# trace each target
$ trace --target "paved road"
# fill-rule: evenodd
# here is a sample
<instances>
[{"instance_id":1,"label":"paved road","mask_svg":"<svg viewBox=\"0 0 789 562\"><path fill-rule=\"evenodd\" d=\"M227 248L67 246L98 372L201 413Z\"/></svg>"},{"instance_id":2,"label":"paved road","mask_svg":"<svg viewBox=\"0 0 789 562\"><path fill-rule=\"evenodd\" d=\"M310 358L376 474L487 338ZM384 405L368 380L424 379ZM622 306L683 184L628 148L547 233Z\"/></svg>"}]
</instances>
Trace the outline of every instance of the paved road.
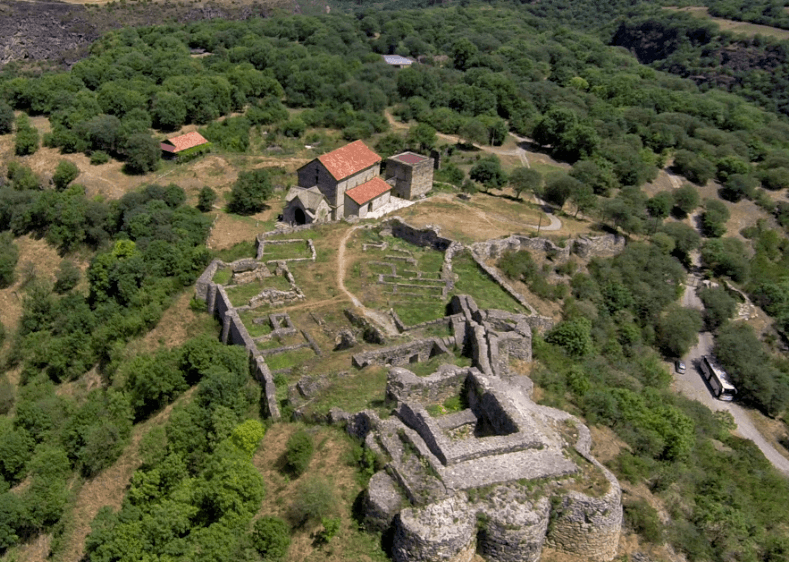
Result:
<instances>
[{"instance_id":1,"label":"paved road","mask_svg":"<svg viewBox=\"0 0 789 562\"><path fill-rule=\"evenodd\" d=\"M789 460L783 456L765 439L754 425L746 410L735 403L717 400L712 394L700 371L700 365L701 356L711 354L714 342L712 334L708 332L699 333L699 342L683 359L688 369L685 374L674 373L674 389L688 397L699 401L714 411L724 410L730 412L737 425L736 433L740 436L754 442L773 465L789 477ZM695 292L699 279L691 273L688 277L685 293L682 298L683 306L700 310L704 307Z\"/></svg>"}]
</instances>

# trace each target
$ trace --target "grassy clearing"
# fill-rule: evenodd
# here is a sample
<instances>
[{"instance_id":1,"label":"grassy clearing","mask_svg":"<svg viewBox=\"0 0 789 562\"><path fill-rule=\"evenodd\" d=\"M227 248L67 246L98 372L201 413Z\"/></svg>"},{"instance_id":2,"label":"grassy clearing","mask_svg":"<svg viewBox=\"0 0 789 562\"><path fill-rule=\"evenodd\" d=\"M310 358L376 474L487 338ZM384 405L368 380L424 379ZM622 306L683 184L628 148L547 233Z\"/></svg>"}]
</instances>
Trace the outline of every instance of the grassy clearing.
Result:
<instances>
[{"instance_id":1,"label":"grassy clearing","mask_svg":"<svg viewBox=\"0 0 789 562\"><path fill-rule=\"evenodd\" d=\"M354 370L345 376L331 375L332 385L318 396L307 408L308 412L312 414L325 414L333 407L338 407L348 412L356 412L368 408L379 410L386 409L384 404L386 381L388 368L380 366L370 366L360 371Z\"/></svg>"},{"instance_id":2,"label":"grassy clearing","mask_svg":"<svg viewBox=\"0 0 789 562\"><path fill-rule=\"evenodd\" d=\"M229 248L222 250L216 252L216 256L220 259L226 262L232 262L244 258L254 258L256 255L256 242L253 240L246 240L235 244Z\"/></svg>"},{"instance_id":3,"label":"grassy clearing","mask_svg":"<svg viewBox=\"0 0 789 562\"><path fill-rule=\"evenodd\" d=\"M758 35L768 36L783 40L789 39L789 30L768 26L746 22L737 21L714 17L711 16L707 7L696 6L683 8L671 7L665 7L662 9L688 13L695 17L702 19L707 19L717 24L721 30L745 35L751 37Z\"/></svg>"},{"instance_id":4,"label":"grassy clearing","mask_svg":"<svg viewBox=\"0 0 789 562\"><path fill-rule=\"evenodd\" d=\"M281 347L296 345L306 343L301 333L294 334L280 337L274 337L266 341L258 342L257 347L262 350L273 349Z\"/></svg>"},{"instance_id":5,"label":"grassy clearing","mask_svg":"<svg viewBox=\"0 0 789 562\"><path fill-rule=\"evenodd\" d=\"M227 289L228 296L235 307L242 306L248 303L250 299L257 295L265 289L271 288L282 291L288 291L292 288L286 278L282 276L273 276L262 280L232 287Z\"/></svg>"},{"instance_id":6,"label":"grassy clearing","mask_svg":"<svg viewBox=\"0 0 789 562\"><path fill-rule=\"evenodd\" d=\"M228 267L224 268L218 268L214 276L213 277L212 281L217 284L225 285L229 283L233 275L233 271Z\"/></svg>"},{"instance_id":7,"label":"grassy clearing","mask_svg":"<svg viewBox=\"0 0 789 562\"><path fill-rule=\"evenodd\" d=\"M459 294L468 294L474 297L479 308L487 308L498 309L513 312L524 312L524 308L497 284L483 271L479 267L468 254L465 253L455 257L453 261L453 270L458 276L454 293Z\"/></svg>"},{"instance_id":8,"label":"grassy clearing","mask_svg":"<svg viewBox=\"0 0 789 562\"><path fill-rule=\"evenodd\" d=\"M282 369L292 368L305 362L315 357L315 354L311 348L303 348L274 355L266 357L266 363L270 370L274 371Z\"/></svg>"},{"instance_id":9,"label":"grassy clearing","mask_svg":"<svg viewBox=\"0 0 789 562\"><path fill-rule=\"evenodd\" d=\"M298 258L310 258L311 254L306 242L294 242L288 243L275 244L265 243L262 258L264 261L275 260L282 260Z\"/></svg>"}]
</instances>

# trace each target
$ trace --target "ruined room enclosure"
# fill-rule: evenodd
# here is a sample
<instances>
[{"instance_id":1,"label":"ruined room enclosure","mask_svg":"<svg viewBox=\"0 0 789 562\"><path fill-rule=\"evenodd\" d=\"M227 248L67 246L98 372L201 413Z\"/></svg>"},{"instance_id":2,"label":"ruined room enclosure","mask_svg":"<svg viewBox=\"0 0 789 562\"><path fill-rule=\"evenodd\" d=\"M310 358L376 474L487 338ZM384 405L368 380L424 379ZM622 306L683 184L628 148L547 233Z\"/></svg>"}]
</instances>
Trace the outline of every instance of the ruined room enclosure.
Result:
<instances>
[{"instance_id":1,"label":"ruined room enclosure","mask_svg":"<svg viewBox=\"0 0 789 562\"><path fill-rule=\"evenodd\" d=\"M483 307L521 313L528 310L476 264L470 251L451 241L418 245L393 234L391 228L385 224L380 226L355 232L346 246L347 260L345 285L367 307L384 312L393 311L400 329L440 319L445 315L447 304L454 294L469 294Z\"/></svg>"}]
</instances>

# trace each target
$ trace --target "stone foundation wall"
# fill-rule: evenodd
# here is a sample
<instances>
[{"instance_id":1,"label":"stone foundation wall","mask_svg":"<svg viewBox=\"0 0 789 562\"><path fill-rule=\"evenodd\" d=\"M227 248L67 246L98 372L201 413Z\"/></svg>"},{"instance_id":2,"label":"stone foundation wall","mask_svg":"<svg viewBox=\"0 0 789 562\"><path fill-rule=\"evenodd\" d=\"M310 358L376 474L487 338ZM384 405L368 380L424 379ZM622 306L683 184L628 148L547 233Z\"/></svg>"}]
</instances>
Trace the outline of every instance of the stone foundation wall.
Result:
<instances>
[{"instance_id":1,"label":"stone foundation wall","mask_svg":"<svg viewBox=\"0 0 789 562\"><path fill-rule=\"evenodd\" d=\"M548 526L550 510L550 502L546 496L534 502L521 490L502 486L494 491L481 506L477 516L480 521L481 530L478 537L478 550L486 558L500 562L537 562L540 558Z\"/></svg>"},{"instance_id":2,"label":"stone foundation wall","mask_svg":"<svg viewBox=\"0 0 789 562\"><path fill-rule=\"evenodd\" d=\"M438 228L429 226L419 229L411 226L406 223L399 217L394 217L384 223L386 229L391 231L392 235L420 247L428 247L443 252L451 246L454 241L450 239L440 236Z\"/></svg>"},{"instance_id":3,"label":"stone foundation wall","mask_svg":"<svg viewBox=\"0 0 789 562\"><path fill-rule=\"evenodd\" d=\"M583 236L570 240L561 246L548 239L518 235L512 235L506 238L479 242L472 245L472 251L486 259L498 259L505 251L515 251L527 249L544 253L557 262L567 261L573 253L584 259L595 257L610 257L622 252L627 240L622 236L611 234L596 237Z\"/></svg>"},{"instance_id":4,"label":"stone foundation wall","mask_svg":"<svg viewBox=\"0 0 789 562\"><path fill-rule=\"evenodd\" d=\"M402 511L395 519L395 532L392 550L392 557L395 562L471 562L475 552L476 520L465 508L464 501L456 496L423 508L409 508Z\"/></svg>"},{"instance_id":5,"label":"stone foundation wall","mask_svg":"<svg viewBox=\"0 0 789 562\"><path fill-rule=\"evenodd\" d=\"M424 404L439 403L451 397L459 394L468 376L470 369L466 368L444 365L434 373L426 377L418 377L406 369L395 367L390 370L387 378L386 395L387 399L399 402L414 401Z\"/></svg>"},{"instance_id":6,"label":"stone foundation wall","mask_svg":"<svg viewBox=\"0 0 789 562\"><path fill-rule=\"evenodd\" d=\"M448 350L442 341L437 338L429 338L402 345L355 354L352 358L352 364L360 369L372 364L396 366L416 362L424 362L436 355L447 354Z\"/></svg>"}]
</instances>

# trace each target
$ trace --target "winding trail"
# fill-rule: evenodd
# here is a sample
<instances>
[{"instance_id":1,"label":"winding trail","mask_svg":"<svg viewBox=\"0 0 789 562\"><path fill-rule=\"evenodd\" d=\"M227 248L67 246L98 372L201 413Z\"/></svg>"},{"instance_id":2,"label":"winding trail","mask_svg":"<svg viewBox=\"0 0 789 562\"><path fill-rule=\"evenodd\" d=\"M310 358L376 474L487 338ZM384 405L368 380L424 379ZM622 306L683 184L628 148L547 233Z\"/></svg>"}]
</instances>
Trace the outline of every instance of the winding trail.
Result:
<instances>
[{"instance_id":1,"label":"winding trail","mask_svg":"<svg viewBox=\"0 0 789 562\"><path fill-rule=\"evenodd\" d=\"M360 300L347 289L344 283L346 268L345 250L346 244L351 235L357 230L366 227L366 225L358 225L349 229L344 235L339 244L337 259L337 285L340 289L351 301L355 307L359 309L367 318L373 321L381 327L390 336L397 336L399 333L393 321L386 315L374 310L368 308L363 305Z\"/></svg>"}]
</instances>

